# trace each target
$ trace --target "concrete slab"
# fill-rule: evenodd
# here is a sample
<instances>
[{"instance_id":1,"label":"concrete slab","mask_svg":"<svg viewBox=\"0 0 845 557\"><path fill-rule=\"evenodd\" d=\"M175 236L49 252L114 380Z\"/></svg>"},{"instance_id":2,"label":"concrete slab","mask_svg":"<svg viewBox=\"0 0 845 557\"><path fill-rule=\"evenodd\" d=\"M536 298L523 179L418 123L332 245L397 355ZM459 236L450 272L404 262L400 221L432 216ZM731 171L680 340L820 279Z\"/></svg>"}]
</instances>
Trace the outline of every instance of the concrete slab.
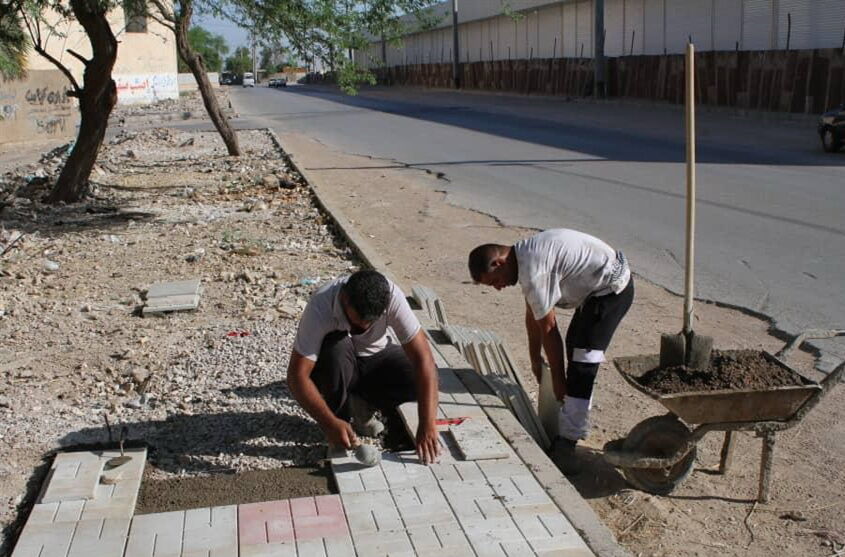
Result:
<instances>
[{"instance_id":1,"label":"concrete slab","mask_svg":"<svg viewBox=\"0 0 845 557\"><path fill-rule=\"evenodd\" d=\"M147 301L153 298L186 295L199 295L201 288L201 283L200 279L191 279L187 280L162 282L153 284L147 289Z\"/></svg>"},{"instance_id":2,"label":"concrete slab","mask_svg":"<svg viewBox=\"0 0 845 557\"><path fill-rule=\"evenodd\" d=\"M143 315L161 313L170 311L193 310L197 309L201 295L201 283L199 279L158 283L151 285L147 293L147 301L142 311Z\"/></svg>"},{"instance_id":3,"label":"concrete slab","mask_svg":"<svg viewBox=\"0 0 845 557\"><path fill-rule=\"evenodd\" d=\"M458 448L464 460L502 459L514 455L512 451L498 432L486 418L470 418L459 424L450 426L449 431L454 438Z\"/></svg>"},{"instance_id":4,"label":"concrete slab","mask_svg":"<svg viewBox=\"0 0 845 557\"><path fill-rule=\"evenodd\" d=\"M89 451L58 453L55 457L46 481L44 491L38 503L48 503L66 501L93 499L103 467L103 463L99 454Z\"/></svg>"},{"instance_id":5,"label":"concrete slab","mask_svg":"<svg viewBox=\"0 0 845 557\"><path fill-rule=\"evenodd\" d=\"M181 557L182 553L183 536L185 519L185 511L169 512L135 516L132 520L124 557Z\"/></svg>"},{"instance_id":6,"label":"concrete slab","mask_svg":"<svg viewBox=\"0 0 845 557\"><path fill-rule=\"evenodd\" d=\"M296 548L293 524L289 501L285 500L241 505L238 506L238 540L241 557L268 557L274 555L296 557Z\"/></svg>"},{"instance_id":7,"label":"concrete slab","mask_svg":"<svg viewBox=\"0 0 845 557\"><path fill-rule=\"evenodd\" d=\"M77 523L73 538L68 553L68 557L123 557L131 520L127 518L110 519L84 520Z\"/></svg>"},{"instance_id":8,"label":"concrete slab","mask_svg":"<svg viewBox=\"0 0 845 557\"><path fill-rule=\"evenodd\" d=\"M290 501L290 505L294 528L295 537L298 543L314 539L343 538L350 536L346 518L340 497L336 495L323 496L295 499Z\"/></svg>"},{"instance_id":9,"label":"concrete slab","mask_svg":"<svg viewBox=\"0 0 845 557\"><path fill-rule=\"evenodd\" d=\"M238 557L237 506L227 506L186 510L184 528L182 557Z\"/></svg>"},{"instance_id":10,"label":"concrete slab","mask_svg":"<svg viewBox=\"0 0 845 557\"><path fill-rule=\"evenodd\" d=\"M11 557L66 557L76 528L76 522L58 522L54 523L39 523L26 525L18 540Z\"/></svg>"}]
</instances>

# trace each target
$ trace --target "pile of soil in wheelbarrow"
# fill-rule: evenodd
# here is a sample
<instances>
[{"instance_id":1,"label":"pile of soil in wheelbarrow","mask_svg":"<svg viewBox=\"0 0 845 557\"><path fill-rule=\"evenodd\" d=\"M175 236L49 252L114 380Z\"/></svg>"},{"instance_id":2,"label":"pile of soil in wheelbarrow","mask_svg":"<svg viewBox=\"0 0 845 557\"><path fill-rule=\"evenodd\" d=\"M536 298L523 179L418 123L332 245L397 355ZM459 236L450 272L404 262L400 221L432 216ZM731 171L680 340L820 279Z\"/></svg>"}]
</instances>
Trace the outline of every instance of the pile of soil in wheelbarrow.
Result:
<instances>
[{"instance_id":1,"label":"pile of soil in wheelbarrow","mask_svg":"<svg viewBox=\"0 0 845 557\"><path fill-rule=\"evenodd\" d=\"M637 379L640 384L660 394L667 394L696 391L725 390L768 390L779 387L804 385L799 375L765 358L761 352L752 350L733 350L731 351L714 351L711 357L710 366L705 369L688 369L683 366L652 369Z\"/></svg>"}]
</instances>

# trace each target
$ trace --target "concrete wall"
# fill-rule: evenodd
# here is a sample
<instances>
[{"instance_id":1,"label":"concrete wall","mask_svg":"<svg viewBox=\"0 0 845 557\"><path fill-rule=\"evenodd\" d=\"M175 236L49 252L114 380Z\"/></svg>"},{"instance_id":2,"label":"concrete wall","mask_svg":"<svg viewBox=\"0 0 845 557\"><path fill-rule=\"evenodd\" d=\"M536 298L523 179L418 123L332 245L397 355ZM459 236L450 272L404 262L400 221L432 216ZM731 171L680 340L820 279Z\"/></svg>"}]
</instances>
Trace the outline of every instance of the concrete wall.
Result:
<instances>
[{"instance_id":1,"label":"concrete wall","mask_svg":"<svg viewBox=\"0 0 845 557\"><path fill-rule=\"evenodd\" d=\"M76 135L79 119L76 99L67 96L68 86L67 79L57 70L30 70L27 79L20 81L0 81L0 144L38 140L71 138Z\"/></svg>"},{"instance_id":2,"label":"concrete wall","mask_svg":"<svg viewBox=\"0 0 845 557\"><path fill-rule=\"evenodd\" d=\"M149 103L168 98L178 98L177 67L177 54L173 32L151 19L147 18L147 32L126 32L126 18L119 2L117 7L110 11L108 17L118 42L118 53L113 75L118 87L118 103L123 104ZM47 51L68 67L78 81L82 81L83 65L66 51L70 49L86 57L90 57L91 49L87 36L78 22L66 20L56 13L50 12L44 16L65 37L52 37L47 44ZM52 70L56 67L33 51L28 58L30 70Z\"/></svg>"},{"instance_id":3,"label":"concrete wall","mask_svg":"<svg viewBox=\"0 0 845 557\"><path fill-rule=\"evenodd\" d=\"M605 54L609 56L633 56L682 53L690 37L699 51L752 51L787 49L811 49L841 48L845 31L845 0L605 0ZM462 62L564 57L592 57L595 5L593 0L569 0L553 2L538 0L510 0L509 4L518 16L503 15L500 0L459 0L459 20L460 58ZM443 17L435 29L417 33L413 20L408 19L409 31L400 45L387 45L387 66L449 62L452 56L451 3L447 2L432 10ZM374 39L369 48L356 53L356 61L368 67L380 66L382 57L380 41Z\"/></svg>"},{"instance_id":4,"label":"concrete wall","mask_svg":"<svg viewBox=\"0 0 845 557\"><path fill-rule=\"evenodd\" d=\"M191 92L199 90L195 77L192 73L179 73L177 77L179 92ZM211 84L212 88L219 88L219 74L216 72L207 72L207 77Z\"/></svg>"}]
</instances>

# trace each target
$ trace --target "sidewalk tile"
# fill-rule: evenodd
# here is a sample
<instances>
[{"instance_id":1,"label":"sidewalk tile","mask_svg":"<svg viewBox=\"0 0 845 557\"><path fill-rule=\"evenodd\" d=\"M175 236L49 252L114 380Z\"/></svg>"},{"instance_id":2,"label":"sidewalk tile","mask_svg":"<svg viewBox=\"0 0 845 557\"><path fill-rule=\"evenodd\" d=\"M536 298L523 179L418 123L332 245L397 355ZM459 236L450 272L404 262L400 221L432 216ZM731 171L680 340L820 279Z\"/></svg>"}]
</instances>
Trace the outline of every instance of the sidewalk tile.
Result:
<instances>
[{"instance_id":1,"label":"sidewalk tile","mask_svg":"<svg viewBox=\"0 0 845 557\"><path fill-rule=\"evenodd\" d=\"M183 557L238 557L237 524L237 507L232 505L210 508L194 509L186 511L185 520L183 550Z\"/></svg>"},{"instance_id":2,"label":"sidewalk tile","mask_svg":"<svg viewBox=\"0 0 845 557\"><path fill-rule=\"evenodd\" d=\"M414 526L407 529L412 544L418 556L425 554L438 555L472 554L472 549L468 539L456 522Z\"/></svg>"},{"instance_id":3,"label":"sidewalk tile","mask_svg":"<svg viewBox=\"0 0 845 557\"><path fill-rule=\"evenodd\" d=\"M77 523L75 532L68 553L68 557L123 557L131 520L127 518L114 519L110 518L98 520L83 520Z\"/></svg>"},{"instance_id":4,"label":"sidewalk tile","mask_svg":"<svg viewBox=\"0 0 845 557\"><path fill-rule=\"evenodd\" d=\"M41 523L31 524L27 523L17 542L11 557L66 557L76 528L77 523L71 522L58 522L56 523Z\"/></svg>"},{"instance_id":5,"label":"sidewalk tile","mask_svg":"<svg viewBox=\"0 0 845 557\"><path fill-rule=\"evenodd\" d=\"M297 542L315 539L332 538L342 538L350 535L347 527L346 518L340 497L336 495L323 496L294 499L290 500L290 506L293 519L294 531Z\"/></svg>"},{"instance_id":6,"label":"sidewalk tile","mask_svg":"<svg viewBox=\"0 0 845 557\"><path fill-rule=\"evenodd\" d=\"M39 503L49 503L61 501L82 500L93 499L103 466L103 462L97 453L88 451L57 453L48 476L46 487Z\"/></svg>"},{"instance_id":7,"label":"sidewalk tile","mask_svg":"<svg viewBox=\"0 0 845 557\"><path fill-rule=\"evenodd\" d=\"M265 557L275 556L296 557L296 548L294 540L294 532L289 500L238 505L238 540L241 557Z\"/></svg>"},{"instance_id":8,"label":"sidewalk tile","mask_svg":"<svg viewBox=\"0 0 845 557\"><path fill-rule=\"evenodd\" d=\"M132 519L127 546L124 557L180 557L182 553L183 530L185 518L185 510L136 516Z\"/></svg>"},{"instance_id":9,"label":"sidewalk tile","mask_svg":"<svg viewBox=\"0 0 845 557\"><path fill-rule=\"evenodd\" d=\"M593 555L584 542L562 513L556 513L542 514L531 516L516 516L514 520L525 538L537 553L557 554L575 557Z\"/></svg>"},{"instance_id":10,"label":"sidewalk tile","mask_svg":"<svg viewBox=\"0 0 845 557\"><path fill-rule=\"evenodd\" d=\"M359 492L342 494L342 498L348 520L349 528L355 540L359 535L403 529L403 524L390 492L386 490L381 491Z\"/></svg>"},{"instance_id":11,"label":"sidewalk tile","mask_svg":"<svg viewBox=\"0 0 845 557\"><path fill-rule=\"evenodd\" d=\"M359 534L353 535L353 541L357 557L415 557L413 548L407 534L404 530L382 530L377 533Z\"/></svg>"},{"instance_id":12,"label":"sidewalk tile","mask_svg":"<svg viewBox=\"0 0 845 557\"><path fill-rule=\"evenodd\" d=\"M418 525L430 525L450 522L455 523L456 519L443 493L438 489L416 488L406 488L391 491L400 516L406 527Z\"/></svg>"}]
</instances>

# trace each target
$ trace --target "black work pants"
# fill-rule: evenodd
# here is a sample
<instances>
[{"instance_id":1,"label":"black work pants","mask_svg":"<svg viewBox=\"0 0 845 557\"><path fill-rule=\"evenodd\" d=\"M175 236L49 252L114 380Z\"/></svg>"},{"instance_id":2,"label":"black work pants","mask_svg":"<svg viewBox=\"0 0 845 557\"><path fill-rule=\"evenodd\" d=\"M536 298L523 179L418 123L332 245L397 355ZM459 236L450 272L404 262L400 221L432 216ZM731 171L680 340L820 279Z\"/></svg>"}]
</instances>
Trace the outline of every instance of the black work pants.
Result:
<instances>
[{"instance_id":1,"label":"black work pants","mask_svg":"<svg viewBox=\"0 0 845 557\"><path fill-rule=\"evenodd\" d=\"M330 409L338 417L346 420L350 419L348 403L350 392L355 394L380 410L388 412L405 402L417 400L413 366L402 348L395 344L390 344L383 350L372 356L360 357L356 354L352 340L346 331L335 331L325 337L314 369L311 377Z\"/></svg>"}]
</instances>

